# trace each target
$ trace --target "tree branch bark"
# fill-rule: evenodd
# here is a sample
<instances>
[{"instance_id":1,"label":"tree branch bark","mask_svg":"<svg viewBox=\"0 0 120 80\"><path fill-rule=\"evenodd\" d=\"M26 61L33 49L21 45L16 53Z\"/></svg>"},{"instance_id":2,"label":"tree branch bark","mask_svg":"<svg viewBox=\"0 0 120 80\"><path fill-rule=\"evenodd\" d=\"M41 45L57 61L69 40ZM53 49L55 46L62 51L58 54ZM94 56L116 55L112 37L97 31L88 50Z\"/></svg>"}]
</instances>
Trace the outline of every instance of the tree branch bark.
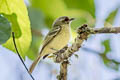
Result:
<instances>
[{"instance_id":1,"label":"tree branch bark","mask_svg":"<svg viewBox=\"0 0 120 80\"><path fill-rule=\"evenodd\" d=\"M98 33L120 33L120 27L113 27L115 28L112 27L110 28L99 28L101 29L97 28L93 29L96 35L97 32ZM91 34L93 34L92 32Z\"/></svg>"},{"instance_id":2,"label":"tree branch bark","mask_svg":"<svg viewBox=\"0 0 120 80\"><path fill-rule=\"evenodd\" d=\"M60 65L60 73L57 77L58 80L67 80L67 71L68 61L63 61Z\"/></svg>"},{"instance_id":3,"label":"tree branch bark","mask_svg":"<svg viewBox=\"0 0 120 80\"><path fill-rule=\"evenodd\" d=\"M83 25L77 29L77 33L78 33L77 37L75 39L74 44L73 42L72 46L68 47L65 47L59 51L55 53L54 52L55 56L53 58L56 63L61 63L60 70L60 75L57 76L58 80L67 80L67 67L68 63L66 62L68 62L68 58L69 58L77 51L78 51L84 41L87 40L88 36L88 35L93 34L108 33L120 33L120 27L118 27L110 28L112 27L108 28L107 27L101 28L91 28L89 27L85 24Z\"/></svg>"}]
</instances>

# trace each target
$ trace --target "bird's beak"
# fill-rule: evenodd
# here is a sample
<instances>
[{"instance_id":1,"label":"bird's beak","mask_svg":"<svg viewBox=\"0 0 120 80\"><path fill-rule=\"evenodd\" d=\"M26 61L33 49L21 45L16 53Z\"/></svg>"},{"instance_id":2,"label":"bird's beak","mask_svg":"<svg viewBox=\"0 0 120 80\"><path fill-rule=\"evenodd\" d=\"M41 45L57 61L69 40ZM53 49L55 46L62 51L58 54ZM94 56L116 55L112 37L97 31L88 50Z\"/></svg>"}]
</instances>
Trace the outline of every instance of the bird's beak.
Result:
<instances>
[{"instance_id":1,"label":"bird's beak","mask_svg":"<svg viewBox=\"0 0 120 80\"><path fill-rule=\"evenodd\" d=\"M75 18L70 18L69 21L75 20Z\"/></svg>"}]
</instances>

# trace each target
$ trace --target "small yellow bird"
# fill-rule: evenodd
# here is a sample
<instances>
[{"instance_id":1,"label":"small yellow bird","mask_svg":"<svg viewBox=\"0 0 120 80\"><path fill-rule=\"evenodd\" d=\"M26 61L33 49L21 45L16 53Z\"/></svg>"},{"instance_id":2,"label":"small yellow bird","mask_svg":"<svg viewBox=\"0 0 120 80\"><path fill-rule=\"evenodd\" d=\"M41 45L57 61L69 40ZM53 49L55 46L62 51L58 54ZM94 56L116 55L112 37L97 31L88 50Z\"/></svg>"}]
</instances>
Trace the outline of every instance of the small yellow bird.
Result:
<instances>
[{"instance_id":1,"label":"small yellow bird","mask_svg":"<svg viewBox=\"0 0 120 80\"><path fill-rule=\"evenodd\" d=\"M70 39L70 24L73 19L74 21L74 18L70 18L66 16L61 16L63 17L60 17L54 21L54 22L52 26L52 30L48 33L43 42L42 47L39 54L37 58L32 64L29 69L29 73L32 73L37 63L40 61L41 57L45 58L47 56L52 53L54 53L59 50L65 47L68 43Z\"/></svg>"}]
</instances>

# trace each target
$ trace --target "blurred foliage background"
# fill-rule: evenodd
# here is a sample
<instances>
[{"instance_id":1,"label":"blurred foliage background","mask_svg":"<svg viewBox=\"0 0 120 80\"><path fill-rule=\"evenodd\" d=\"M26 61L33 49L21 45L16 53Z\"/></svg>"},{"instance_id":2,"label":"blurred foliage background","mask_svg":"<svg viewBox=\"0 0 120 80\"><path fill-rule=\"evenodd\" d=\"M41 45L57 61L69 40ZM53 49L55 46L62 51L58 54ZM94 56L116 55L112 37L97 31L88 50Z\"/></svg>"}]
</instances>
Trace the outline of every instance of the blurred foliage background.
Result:
<instances>
[{"instance_id":1,"label":"blurred foliage background","mask_svg":"<svg viewBox=\"0 0 120 80\"><path fill-rule=\"evenodd\" d=\"M33 40L32 43L31 48L28 53L29 58L34 59L35 56L32 55L37 55L34 53L38 53L38 51L42 38L40 37L43 37L42 33L41 33L44 28L50 29L52 24L55 19L61 16L67 16L74 17L77 19L73 22L72 22L71 26L72 32L74 35L73 34L74 38L76 34L75 32L76 28L85 23L89 24L89 26L93 27L95 23L95 9L94 0L74 0L76 1L70 0L30 0L30 5L28 7L28 11L31 23L32 31L33 38L31 39ZM81 4L78 3L83 3Z\"/></svg>"},{"instance_id":2,"label":"blurred foliage background","mask_svg":"<svg viewBox=\"0 0 120 80\"><path fill-rule=\"evenodd\" d=\"M28 11L31 23L32 31L32 44L30 48L27 53L27 55L30 59L34 60L38 54L40 45L44 36L43 37L42 30L45 29L50 29L52 24L55 19L61 16L67 16L74 17L77 19L71 23L71 28L73 39L74 41L74 36L75 38L76 34L75 30L83 24L87 24L91 27L95 27L96 18L95 11L95 5L94 0L62 0L30 0L30 4L28 6ZM113 63L115 64L115 66L111 68L118 69L118 66L119 62L116 62L118 61L108 59L106 55L111 49L110 45L109 40L106 40L101 43L101 45L102 43L104 47L105 45L105 51L99 55L103 60L104 63L109 67L110 67L110 64ZM111 12L109 16L107 17L104 25L107 26L112 26L113 21L116 14L118 10L119 9L115 9L115 10Z\"/></svg>"}]
</instances>

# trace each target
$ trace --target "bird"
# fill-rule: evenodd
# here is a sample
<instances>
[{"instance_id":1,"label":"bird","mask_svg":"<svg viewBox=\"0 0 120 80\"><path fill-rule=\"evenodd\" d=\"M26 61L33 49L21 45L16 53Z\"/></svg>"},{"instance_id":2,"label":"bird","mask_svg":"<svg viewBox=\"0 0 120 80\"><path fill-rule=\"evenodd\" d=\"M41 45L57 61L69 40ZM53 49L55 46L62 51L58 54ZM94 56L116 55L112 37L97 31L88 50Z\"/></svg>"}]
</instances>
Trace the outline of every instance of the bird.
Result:
<instances>
[{"instance_id":1,"label":"bird","mask_svg":"<svg viewBox=\"0 0 120 80\"><path fill-rule=\"evenodd\" d=\"M67 16L63 16L58 18L53 22L52 28L48 33L44 39L42 45L41 49L37 57L33 62L29 69L29 71L30 75L33 71L38 62L41 60L41 57L45 58L50 54L54 53L65 47L68 43L71 37L71 36L70 32L71 34L71 30L70 23L76 18L70 18Z\"/></svg>"}]
</instances>

